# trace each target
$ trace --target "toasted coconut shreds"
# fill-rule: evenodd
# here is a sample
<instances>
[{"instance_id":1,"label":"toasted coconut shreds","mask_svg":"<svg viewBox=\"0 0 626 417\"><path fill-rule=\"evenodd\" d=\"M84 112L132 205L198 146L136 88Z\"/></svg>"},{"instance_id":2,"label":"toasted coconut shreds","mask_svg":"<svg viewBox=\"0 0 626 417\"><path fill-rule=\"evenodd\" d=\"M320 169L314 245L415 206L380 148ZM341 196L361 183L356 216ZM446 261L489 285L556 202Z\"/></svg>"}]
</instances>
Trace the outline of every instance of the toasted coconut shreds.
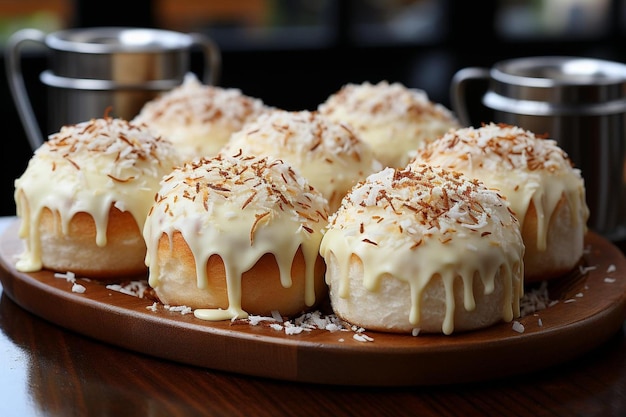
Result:
<instances>
[{"instance_id":1,"label":"toasted coconut shreds","mask_svg":"<svg viewBox=\"0 0 626 417\"><path fill-rule=\"evenodd\" d=\"M316 330L322 330L332 332L352 332L353 340L364 342L373 342L374 338L366 334L364 328L353 325L341 319L334 314L324 314L320 310L305 313L293 319L282 317L278 311L272 311L270 316L250 315L244 319L232 319L232 325L264 326L289 335L295 335ZM146 280L136 280L123 283L106 285L107 289L119 292L128 295L153 300L152 304L145 308L156 313L161 309L165 311L176 312L185 315L193 312L193 309L187 306L173 306L160 303L149 286ZM558 300L550 300L547 281L542 281L539 285L527 290L520 302L520 318L536 315L539 328L544 324L537 313L558 303ZM90 282L88 278L78 278L73 272L69 271L65 273L55 273L53 277L63 279L71 284L71 291L77 293L83 293L87 291L86 287L76 281ZM516 320L511 323L513 332L524 333L524 325ZM572 298L562 302L567 303L575 302L575 298L582 298L584 294L578 293ZM416 328L410 333L414 337L420 336L420 329ZM616 279L609 277L604 277L604 283L613 283ZM584 268L582 272L587 273L597 268L592 266ZM607 268L607 273L615 272L616 267L612 265ZM340 337L339 341L346 341Z\"/></svg>"},{"instance_id":2,"label":"toasted coconut shreds","mask_svg":"<svg viewBox=\"0 0 626 417\"><path fill-rule=\"evenodd\" d=\"M523 317L530 315L549 307L555 303L553 300L550 300L548 290L548 281L542 281L539 286L526 291L520 302L520 315Z\"/></svg>"},{"instance_id":3,"label":"toasted coconut shreds","mask_svg":"<svg viewBox=\"0 0 626 417\"><path fill-rule=\"evenodd\" d=\"M106 288L112 290L117 291L122 293L140 298L144 298L151 290L146 281L139 280L135 281L131 281L126 283L116 284L111 284L106 286Z\"/></svg>"},{"instance_id":4,"label":"toasted coconut shreds","mask_svg":"<svg viewBox=\"0 0 626 417\"><path fill-rule=\"evenodd\" d=\"M332 332L352 332L352 339L361 342L373 342L374 338L366 334L364 328L353 325L341 319L334 314L325 314L318 310L310 312L305 313L295 318L289 319L282 316L276 311L272 311L270 316L250 315L244 319L232 319L231 324L238 325L263 326L290 335L296 335L317 330ZM105 285L107 289L143 299L154 300L146 309L156 313L160 310L186 315L192 313L193 309L187 306L175 306L159 303L146 280L137 280L118 284ZM543 281L538 286L526 291L520 303L521 318L533 315L537 316L537 313L556 304L559 300L550 300L548 290L548 281ZM54 273L55 278L61 278L72 284L71 291L77 293L84 293L87 289L76 281L79 279L89 283L90 279L83 278L77 278L73 272ZM520 333L524 333L524 325L515 320L512 324L512 330ZM410 335L416 337L420 335L420 328L414 328ZM607 277L604 281L608 283L614 282L614 279ZM538 316L538 326L542 326L542 319ZM578 293L574 298L580 298L584 294ZM571 299L563 301L567 303L576 301ZM340 337L340 343L346 340Z\"/></svg>"},{"instance_id":5,"label":"toasted coconut shreds","mask_svg":"<svg viewBox=\"0 0 626 417\"><path fill-rule=\"evenodd\" d=\"M71 289L72 292L81 294L86 292L86 287L77 282L77 278L74 272L69 271L65 273L55 273L53 277L58 278L65 279L68 283L72 284ZM83 280L90 281L84 277Z\"/></svg>"},{"instance_id":6,"label":"toasted coconut shreds","mask_svg":"<svg viewBox=\"0 0 626 417\"><path fill-rule=\"evenodd\" d=\"M317 310L316 311L305 313L291 320L286 320L277 312L272 312L272 316L265 316L251 315L246 319L234 319L232 322L238 324L261 325L269 327L277 331L283 331L288 335L294 335L315 330L323 330L331 332L353 332L355 340L362 341L373 341L374 339L364 334L365 329L350 324L342 320L333 314L324 314Z\"/></svg>"}]
</instances>

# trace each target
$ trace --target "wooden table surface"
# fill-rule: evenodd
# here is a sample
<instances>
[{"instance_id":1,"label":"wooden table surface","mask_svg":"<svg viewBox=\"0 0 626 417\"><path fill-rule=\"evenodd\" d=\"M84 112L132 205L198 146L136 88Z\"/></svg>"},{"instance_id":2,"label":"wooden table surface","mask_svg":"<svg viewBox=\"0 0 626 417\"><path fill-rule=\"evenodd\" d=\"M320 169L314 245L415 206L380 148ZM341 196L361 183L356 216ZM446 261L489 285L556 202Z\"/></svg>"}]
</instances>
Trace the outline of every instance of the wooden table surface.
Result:
<instances>
[{"instance_id":1,"label":"wooden table surface","mask_svg":"<svg viewBox=\"0 0 626 417\"><path fill-rule=\"evenodd\" d=\"M572 361L537 372L506 379L472 384L419 387L384 388L316 385L265 379L219 372L170 362L105 344L68 331L29 313L15 304L5 293L0 294L0 417L53 416L191 416L200 415L225 416L507 416L626 416L626 324L606 343Z\"/></svg>"}]
</instances>

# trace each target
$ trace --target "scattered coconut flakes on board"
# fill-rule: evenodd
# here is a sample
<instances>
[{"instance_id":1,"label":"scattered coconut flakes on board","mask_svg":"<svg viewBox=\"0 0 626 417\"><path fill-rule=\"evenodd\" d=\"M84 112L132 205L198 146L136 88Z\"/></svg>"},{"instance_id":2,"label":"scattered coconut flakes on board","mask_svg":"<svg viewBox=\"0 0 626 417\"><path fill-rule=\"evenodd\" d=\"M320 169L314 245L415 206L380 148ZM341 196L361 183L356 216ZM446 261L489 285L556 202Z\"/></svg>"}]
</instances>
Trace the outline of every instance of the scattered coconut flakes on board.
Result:
<instances>
[{"instance_id":1,"label":"scattered coconut flakes on board","mask_svg":"<svg viewBox=\"0 0 626 417\"><path fill-rule=\"evenodd\" d=\"M72 284L71 291L75 293L81 294L86 292L86 287L78 283L77 282L76 274L70 271L65 272L67 273L54 273L55 278L65 279L67 282ZM90 280L83 278L86 282Z\"/></svg>"},{"instance_id":2,"label":"scattered coconut flakes on board","mask_svg":"<svg viewBox=\"0 0 626 417\"><path fill-rule=\"evenodd\" d=\"M332 332L353 332L353 339L362 342L372 342L373 338L365 334L365 329L350 324L339 318L334 314L325 314L318 310L305 313L288 321L277 311L272 311L270 316L250 315L244 319L233 318L232 323L246 323L253 326L262 325L289 335L295 335L316 330L324 330ZM557 304L560 300L550 300L547 281L542 281L539 285L525 292L520 302L520 317L525 317L531 315L537 316L539 328L543 326L542 319L535 313ZM178 311L182 314L187 314L193 312L191 308L184 306L163 306L168 311ZM511 328L518 333L523 333L526 329L520 321L514 321ZM579 266L580 273L585 274L597 269L597 266ZM583 297L584 293L577 293L574 298L562 301L566 303L576 302L575 298ZM145 308L155 311L160 303L156 302ZM415 337L420 334L420 329L415 327L410 334ZM606 272L615 272L615 265L610 265ZM614 278L606 277L604 282L615 282ZM59 273L60 277L67 277ZM343 343L344 338L338 340Z\"/></svg>"},{"instance_id":3,"label":"scattered coconut flakes on board","mask_svg":"<svg viewBox=\"0 0 626 417\"><path fill-rule=\"evenodd\" d=\"M67 273L58 273L60 272L54 273L54 277L56 278L60 278L64 279L68 282L74 283L76 280L76 274L70 271L65 272Z\"/></svg>"},{"instance_id":4,"label":"scattered coconut flakes on board","mask_svg":"<svg viewBox=\"0 0 626 417\"><path fill-rule=\"evenodd\" d=\"M521 317L524 317L533 314L554 304L549 298L548 285L548 281L542 281L539 286L531 289L525 292L520 302L520 309Z\"/></svg>"},{"instance_id":5,"label":"scattered coconut flakes on board","mask_svg":"<svg viewBox=\"0 0 626 417\"><path fill-rule=\"evenodd\" d=\"M580 264L579 269L581 275L585 275L588 273L597 269L597 266L585 266L581 265Z\"/></svg>"},{"instance_id":6,"label":"scattered coconut flakes on board","mask_svg":"<svg viewBox=\"0 0 626 417\"><path fill-rule=\"evenodd\" d=\"M371 337L363 333L356 333L353 335L353 339L354 339L361 342L371 342L375 340Z\"/></svg>"},{"instance_id":7,"label":"scattered coconut flakes on board","mask_svg":"<svg viewBox=\"0 0 626 417\"><path fill-rule=\"evenodd\" d=\"M164 309L165 309L172 312L180 312L182 316L191 313L193 311L190 307L186 306L177 306L163 305Z\"/></svg>"},{"instance_id":8,"label":"scattered coconut flakes on board","mask_svg":"<svg viewBox=\"0 0 626 417\"><path fill-rule=\"evenodd\" d=\"M72 292L77 293L85 293L86 289L86 287L75 282L74 282L72 286Z\"/></svg>"},{"instance_id":9,"label":"scattered coconut flakes on board","mask_svg":"<svg viewBox=\"0 0 626 417\"><path fill-rule=\"evenodd\" d=\"M295 335L316 330L323 330L331 332L346 332L350 331L354 333L353 339L362 342L370 342L375 339L365 334L365 329L350 324L340 319L334 314L323 314L320 310L305 313L291 320L286 320L277 312L272 311L272 317L266 316L250 315L245 319L240 319L236 322L246 322L251 325L265 325L277 331L283 331L288 335ZM342 337L339 341L345 341Z\"/></svg>"},{"instance_id":10,"label":"scattered coconut flakes on board","mask_svg":"<svg viewBox=\"0 0 626 417\"><path fill-rule=\"evenodd\" d=\"M524 325L518 321L513 321L512 329L517 332L520 333L524 333L525 329Z\"/></svg>"},{"instance_id":11,"label":"scattered coconut flakes on board","mask_svg":"<svg viewBox=\"0 0 626 417\"><path fill-rule=\"evenodd\" d=\"M149 290L148 282L144 280L137 280L121 284L112 284L106 285L106 288L115 291L120 292L127 295L134 296L139 298L143 298Z\"/></svg>"}]
</instances>

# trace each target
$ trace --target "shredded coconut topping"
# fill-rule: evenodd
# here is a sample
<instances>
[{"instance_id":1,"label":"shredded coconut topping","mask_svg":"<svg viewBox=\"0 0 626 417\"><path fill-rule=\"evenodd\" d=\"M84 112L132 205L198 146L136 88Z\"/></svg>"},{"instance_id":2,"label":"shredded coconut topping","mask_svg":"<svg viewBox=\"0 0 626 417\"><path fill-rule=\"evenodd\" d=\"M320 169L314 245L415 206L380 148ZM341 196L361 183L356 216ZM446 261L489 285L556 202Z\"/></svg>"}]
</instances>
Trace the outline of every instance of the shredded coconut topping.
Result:
<instances>
[{"instance_id":1,"label":"shredded coconut topping","mask_svg":"<svg viewBox=\"0 0 626 417\"><path fill-rule=\"evenodd\" d=\"M511 209L517 216L523 231L529 207L535 207L537 221L532 233L524 232L525 245L535 247L541 251L546 251L548 243L547 238L551 220L561 201L568 205L571 219L572 233L567 244L571 245L572 253L582 253L582 241L590 211L586 203L584 182L580 170L574 167L567 154L560 148L555 140L540 137L531 132L513 125L489 123L477 128L470 127L451 131L417 151L415 159L408 165L428 164L463 173L470 177L479 179L489 187L496 189L506 197ZM533 264L527 258L526 266ZM526 238L531 237L535 238L532 242Z\"/></svg>"},{"instance_id":2,"label":"shredded coconut topping","mask_svg":"<svg viewBox=\"0 0 626 417\"><path fill-rule=\"evenodd\" d=\"M446 300L450 300L456 278L464 281L464 308L469 311L475 308L474 280L481 280L488 297L497 285L512 289L502 297L502 319L506 321L519 316L519 300L522 294L523 255L524 249L518 222L503 197L483 184L460 173L428 165L415 165L402 170L388 168L371 175L355 186L343 200L341 207L332 215L321 243L320 253L327 263L327 281L330 287L330 300L336 313L365 327L401 329L412 333L416 328L423 332L441 331L446 335L454 331L454 313L457 303L446 301L441 317L421 321L420 317L429 315L433 311L423 307L423 293L433 278L440 279L446 292ZM402 297L394 293L406 283L408 287ZM369 314L374 307L382 309L380 315ZM356 263L360 272L353 272Z\"/></svg>"},{"instance_id":3,"label":"shredded coconut topping","mask_svg":"<svg viewBox=\"0 0 626 417\"><path fill-rule=\"evenodd\" d=\"M263 225L268 223L281 212L291 213L292 218L302 225L303 232L309 232L327 221L328 213L327 204L323 197L288 165L281 160L266 157L262 158L250 155L235 157L220 155L214 158L185 163L164 178L161 183L162 187L156 198L158 205L153 207L153 211L161 211L170 222L186 222L191 207L202 212L201 221L205 223L219 224L223 222L224 217L233 218L252 211L256 218L249 231L250 241L254 240L255 230ZM224 205L230 209L224 210Z\"/></svg>"},{"instance_id":4,"label":"shredded coconut topping","mask_svg":"<svg viewBox=\"0 0 626 417\"><path fill-rule=\"evenodd\" d=\"M240 126L252 117L256 116L265 110L263 102L259 99L244 95L241 90L234 88L226 88L202 84L191 72L186 77L182 85L165 93L146 104L134 121L148 124L157 123L182 123L188 125L196 123L200 124L221 120Z\"/></svg>"},{"instance_id":5,"label":"shredded coconut topping","mask_svg":"<svg viewBox=\"0 0 626 417\"><path fill-rule=\"evenodd\" d=\"M434 156L449 155L450 161L445 164L447 168L462 171L468 168L475 170L481 169L499 172L503 174L512 169L533 171L544 170L551 172L560 171L565 171L569 172L572 168L572 164L567 154L560 148L555 140L546 138L540 138L530 131L511 125L490 123L478 128L471 127L450 131L437 140L432 142L419 152L417 159L422 162L428 161Z\"/></svg>"},{"instance_id":6,"label":"shredded coconut topping","mask_svg":"<svg viewBox=\"0 0 626 417\"><path fill-rule=\"evenodd\" d=\"M319 244L330 213L326 199L289 165L278 159L248 155L231 156L219 155L185 163L163 179L154 205L147 218L143 232L148 251L146 261L149 266L149 283L161 298L160 288L166 287L169 279L182 279L177 276L172 278L164 271L157 255L159 240L165 235L171 239L174 233L180 233L193 254L196 276L182 278L197 283L199 293L206 292L209 280L205 266L212 255L219 255L225 266L229 307L224 311L212 305L194 310L196 317L209 320L223 320L248 315L241 308L241 275L251 269L264 254L272 254L277 262L281 282L285 288L291 286L291 267L297 251L301 248L305 262L305 299L308 306L316 302L313 284L315 277L313 265L319 256Z\"/></svg>"},{"instance_id":7,"label":"shredded coconut topping","mask_svg":"<svg viewBox=\"0 0 626 417\"><path fill-rule=\"evenodd\" d=\"M241 90L201 84L194 74L189 73L181 85L161 95L145 104L138 115L134 118L132 122L144 124L159 134L164 136L180 146L180 150L186 158L194 158L204 156L213 156L227 140L230 134L242 128L247 122L251 121L269 109L260 99L244 95Z\"/></svg>"},{"instance_id":8,"label":"shredded coconut topping","mask_svg":"<svg viewBox=\"0 0 626 417\"><path fill-rule=\"evenodd\" d=\"M369 149L357 136L352 129L344 124L334 122L317 112L303 111L292 112L283 110L275 110L261 116L249 124L241 131L234 133L226 149L231 151L242 149L238 145L239 141L253 147L257 144L259 148L272 155L283 153L285 148L292 154L301 158L313 156L317 158L324 157L333 160L328 162L341 162L343 158L358 162L363 158L362 154ZM249 153L257 153L248 148L242 150Z\"/></svg>"},{"instance_id":9,"label":"shredded coconut topping","mask_svg":"<svg viewBox=\"0 0 626 417\"><path fill-rule=\"evenodd\" d=\"M67 234L70 221L77 212L90 214L96 225L96 243L100 246L105 246L107 241L106 233L109 212L112 206L131 214L139 226L143 224L162 177L180 163L180 157L171 143L163 138L152 135L146 128L121 119L106 117L63 127L36 150L22 176L15 181L15 197L17 213L23 220L20 235L26 237L27 248L16 266L22 271L36 271L42 267L40 234L37 228L42 211L46 208L60 215L62 233Z\"/></svg>"},{"instance_id":10,"label":"shredded coconut topping","mask_svg":"<svg viewBox=\"0 0 626 417\"><path fill-rule=\"evenodd\" d=\"M337 92L329 97L326 101L318 106L319 111L325 114L330 114L339 110L358 115L361 119L363 124L378 123L387 123L400 118L414 118L429 119L434 118L446 121L454 121L454 115L442 105L431 102L423 90L408 88L397 82L382 81L376 84L365 82L361 84L347 83Z\"/></svg>"},{"instance_id":11,"label":"shredded coconut topping","mask_svg":"<svg viewBox=\"0 0 626 417\"><path fill-rule=\"evenodd\" d=\"M425 240L436 234L442 242L458 233L459 226L474 232L484 229L484 237L493 233L486 228L492 222L491 217L506 215L505 222L517 222L514 216L509 212L503 199L494 190L490 190L477 180L470 180L458 172L448 171L425 165L421 165L405 170L395 170L390 167L372 175L355 186L342 202L342 209L332 214L329 220L329 227L340 229L358 227L358 233L363 236L363 240L373 245L379 244L381 240L392 240L399 242L398 235L411 240L416 248ZM356 224L352 220L353 212L360 207L378 208L368 217ZM368 234L368 224L377 224L378 230L383 224L388 233L373 235ZM500 211L497 215L491 207L500 207Z\"/></svg>"},{"instance_id":12,"label":"shredded coconut topping","mask_svg":"<svg viewBox=\"0 0 626 417\"><path fill-rule=\"evenodd\" d=\"M75 175L79 177L95 170L100 175L108 176L111 184L138 181L145 175L153 176L159 174L159 167L171 165L173 161L178 162L178 157L171 143L160 137L155 137L145 128L121 119L113 118L99 118L73 125L63 126L59 132L52 135L44 145L35 151L36 159L49 158L55 160L51 165L52 171L60 169L61 164L73 167Z\"/></svg>"},{"instance_id":13,"label":"shredded coconut topping","mask_svg":"<svg viewBox=\"0 0 626 417\"><path fill-rule=\"evenodd\" d=\"M318 106L319 112L336 121L349 124L374 151L376 158L385 166L399 168L403 168L419 148L453 128L461 127L451 111L442 106L429 100L426 93L422 90L408 88L401 84L382 81L376 84L367 82L360 84L346 84L336 93L328 97L326 101Z\"/></svg>"},{"instance_id":14,"label":"shredded coconut topping","mask_svg":"<svg viewBox=\"0 0 626 417\"><path fill-rule=\"evenodd\" d=\"M317 189L325 195L334 210L341 199L357 181L382 168L381 164L374 158L373 152L369 145L363 141L346 125L332 120L316 112L302 111L294 112L275 110L261 116L241 130L233 134L221 152L230 155L235 155L242 152L252 155L263 156L267 155L283 159L296 169Z\"/></svg>"},{"instance_id":15,"label":"shredded coconut topping","mask_svg":"<svg viewBox=\"0 0 626 417\"><path fill-rule=\"evenodd\" d=\"M319 112L333 120L352 126L362 139L371 146L377 159L385 166L402 169L412 157L417 149L452 129L460 127L453 113L440 104L430 101L425 91L406 87L399 83L391 83L382 81L377 84L367 82L360 84L346 84L338 91L330 96L318 106Z\"/></svg>"}]
</instances>

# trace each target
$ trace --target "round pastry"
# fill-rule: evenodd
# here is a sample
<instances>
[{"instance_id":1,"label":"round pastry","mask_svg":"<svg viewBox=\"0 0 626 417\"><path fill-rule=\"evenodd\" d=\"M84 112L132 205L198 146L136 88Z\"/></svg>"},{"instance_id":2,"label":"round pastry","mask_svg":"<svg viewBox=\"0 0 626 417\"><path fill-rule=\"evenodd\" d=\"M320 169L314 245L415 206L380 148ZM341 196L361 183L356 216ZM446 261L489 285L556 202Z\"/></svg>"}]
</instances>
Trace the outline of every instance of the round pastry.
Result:
<instances>
[{"instance_id":1,"label":"round pastry","mask_svg":"<svg viewBox=\"0 0 626 417\"><path fill-rule=\"evenodd\" d=\"M337 315L350 323L372 330L401 333L438 333L449 334L483 328L502 321L508 322L520 315L520 299L523 294L523 260L524 248L517 219L510 212L504 199L478 181L471 180L459 173L425 165L403 170L387 168L356 185L344 199L338 211L332 214L319 250L327 265L326 281L329 286L331 306Z\"/></svg>"},{"instance_id":2,"label":"round pastry","mask_svg":"<svg viewBox=\"0 0 626 417\"><path fill-rule=\"evenodd\" d=\"M157 134L163 136L174 143L181 156L186 160L215 156L228 139L232 133L240 129L247 123L269 109L260 99L247 96L237 89L202 84L193 73L189 73L181 85L145 103L133 122L145 124Z\"/></svg>"},{"instance_id":3,"label":"round pastry","mask_svg":"<svg viewBox=\"0 0 626 417\"><path fill-rule=\"evenodd\" d=\"M318 252L323 228L327 225L328 207L326 199L283 161L266 157L243 156L233 157L219 155L215 157L186 163L163 179L161 188L144 226L144 236L148 249L146 261L149 266L149 283L163 304L187 306L194 309L197 318L209 320L245 318L248 314L267 315L277 312L285 317L300 313L313 306L327 295L324 280L325 265Z\"/></svg>"},{"instance_id":4,"label":"round pastry","mask_svg":"<svg viewBox=\"0 0 626 417\"><path fill-rule=\"evenodd\" d=\"M470 127L450 132L420 151L413 164L427 163L462 172L468 176L479 179L488 186L499 190L506 198L519 220L525 245L525 279L527 283L553 278L571 270L582 258L589 211L586 202L584 181L579 170L573 167L567 155L554 140L539 138L531 132L516 126L490 123L477 128Z\"/></svg>"},{"instance_id":5,"label":"round pastry","mask_svg":"<svg viewBox=\"0 0 626 417\"><path fill-rule=\"evenodd\" d=\"M328 200L331 212L338 208L342 198L356 182L363 179L368 175L381 169L381 164L374 158L372 150L368 144L360 140L350 128L315 112L304 111L292 112L281 110L276 110L261 116L241 130L232 135L222 152L232 156L241 152L253 155L272 156L284 160L308 180L310 184L322 193Z\"/></svg>"},{"instance_id":6,"label":"round pastry","mask_svg":"<svg viewBox=\"0 0 626 417\"><path fill-rule=\"evenodd\" d=\"M432 102L424 91L409 88L397 82L389 84L386 80L375 84L365 82L361 84L346 84L338 91L330 96L317 107L320 112L334 120L351 125L359 136L373 148L376 158L388 167L404 168L414 154L415 150L445 133L450 129L461 127L452 113L442 105Z\"/></svg>"},{"instance_id":7,"label":"round pastry","mask_svg":"<svg viewBox=\"0 0 626 417\"><path fill-rule=\"evenodd\" d=\"M38 271L42 268L63 272L73 272L86 277L108 279L146 273L145 257L146 248L141 229L163 176L171 171L181 160L170 142L149 133L146 129L123 120L106 117L63 127L36 150L25 171L15 182L15 196L17 215L22 219L19 235L25 241L26 247L17 264L17 269L24 272Z\"/></svg>"}]
</instances>

